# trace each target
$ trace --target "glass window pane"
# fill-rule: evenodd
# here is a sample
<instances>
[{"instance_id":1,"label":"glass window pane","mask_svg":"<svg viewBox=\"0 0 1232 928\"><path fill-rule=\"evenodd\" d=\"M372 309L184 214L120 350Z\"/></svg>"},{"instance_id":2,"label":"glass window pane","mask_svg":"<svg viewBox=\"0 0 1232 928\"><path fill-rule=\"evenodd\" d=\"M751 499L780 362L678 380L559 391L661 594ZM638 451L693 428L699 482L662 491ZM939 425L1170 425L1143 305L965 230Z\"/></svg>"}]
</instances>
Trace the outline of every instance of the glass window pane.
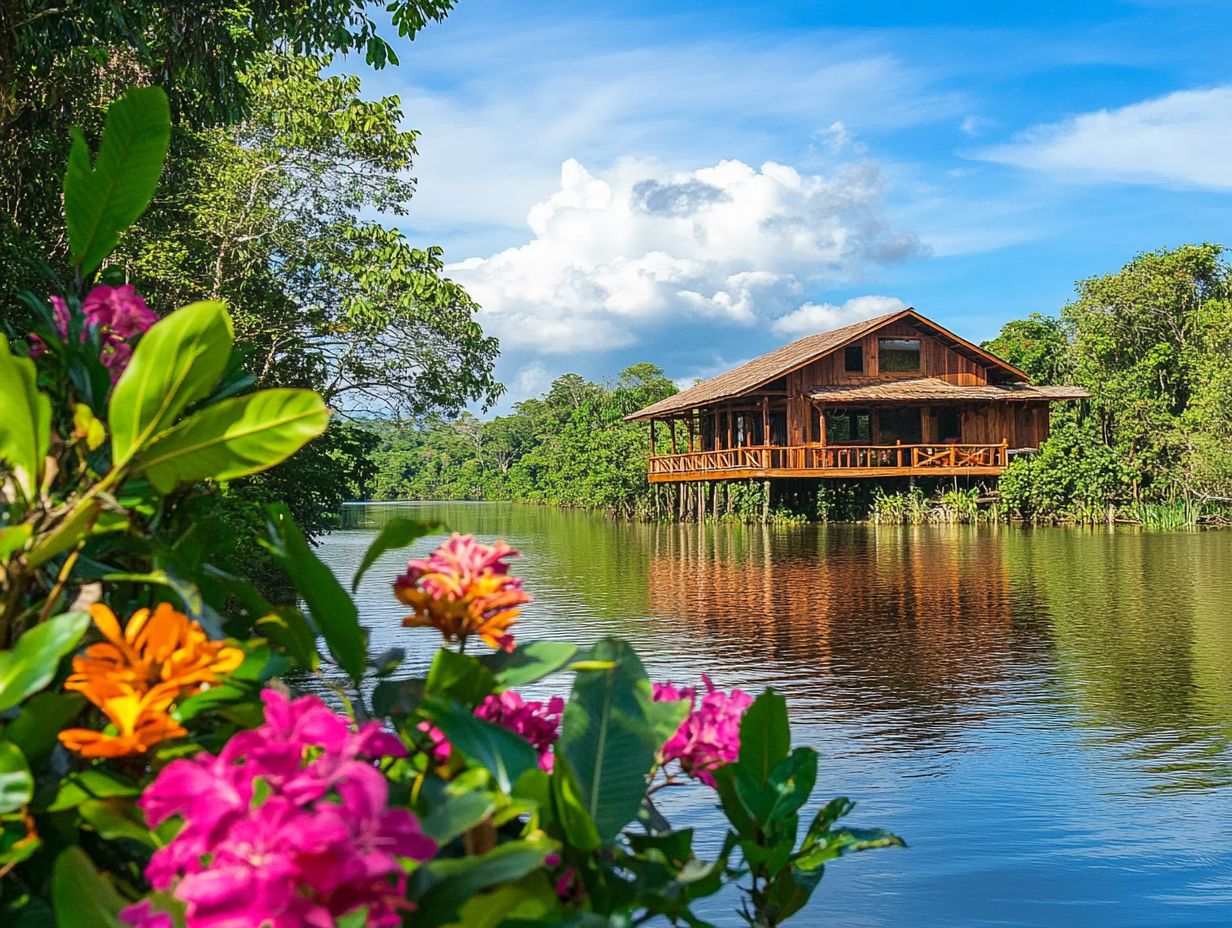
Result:
<instances>
[{"instance_id":1,"label":"glass window pane","mask_svg":"<svg viewBox=\"0 0 1232 928\"><path fill-rule=\"evenodd\" d=\"M920 339L890 338L881 338L879 342L879 362L880 370L884 372L908 372L920 370Z\"/></svg>"},{"instance_id":2,"label":"glass window pane","mask_svg":"<svg viewBox=\"0 0 1232 928\"><path fill-rule=\"evenodd\" d=\"M858 345L850 345L845 348L844 357L844 363L845 371L850 372L862 372L864 368L862 346Z\"/></svg>"}]
</instances>

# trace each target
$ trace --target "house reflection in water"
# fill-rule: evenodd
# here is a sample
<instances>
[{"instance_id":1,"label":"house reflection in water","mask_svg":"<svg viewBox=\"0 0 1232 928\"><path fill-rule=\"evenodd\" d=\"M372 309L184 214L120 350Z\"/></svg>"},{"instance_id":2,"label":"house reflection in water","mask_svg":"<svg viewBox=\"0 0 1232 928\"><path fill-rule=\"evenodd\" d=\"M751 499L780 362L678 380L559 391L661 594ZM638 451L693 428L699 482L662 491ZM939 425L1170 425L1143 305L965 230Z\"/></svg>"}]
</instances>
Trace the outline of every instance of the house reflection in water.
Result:
<instances>
[{"instance_id":1,"label":"house reflection in water","mask_svg":"<svg viewBox=\"0 0 1232 928\"><path fill-rule=\"evenodd\" d=\"M889 713L878 723L903 728L879 734L907 744L954 733L957 724L968 726L1005 697L999 691L1030 670L1047 651L1047 631L1030 619L1018 619L997 531L975 528L958 544L951 528L839 526L790 531L790 543L772 527L724 526L663 526L655 535L649 570L649 602L652 615L684 624L684 634L703 640L721 665L764 675L764 682L789 691L798 712Z\"/></svg>"}]
</instances>

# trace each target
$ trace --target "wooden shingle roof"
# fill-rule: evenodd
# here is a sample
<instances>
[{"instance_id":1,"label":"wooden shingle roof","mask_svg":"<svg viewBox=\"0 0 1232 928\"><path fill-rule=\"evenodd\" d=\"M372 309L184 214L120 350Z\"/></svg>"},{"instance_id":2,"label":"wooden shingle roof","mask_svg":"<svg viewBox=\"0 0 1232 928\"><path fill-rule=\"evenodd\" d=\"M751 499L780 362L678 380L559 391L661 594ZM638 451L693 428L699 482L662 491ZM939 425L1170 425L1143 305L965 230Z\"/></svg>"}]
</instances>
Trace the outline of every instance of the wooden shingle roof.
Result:
<instances>
[{"instance_id":1,"label":"wooden shingle roof","mask_svg":"<svg viewBox=\"0 0 1232 928\"><path fill-rule=\"evenodd\" d=\"M953 385L936 378L914 378L861 384L819 386L808 394L813 400L826 403L970 400L1013 401L1035 400L1052 401L1085 398L1091 396L1086 390L1073 386L1039 386L1023 383L963 386Z\"/></svg>"},{"instance_id":2,"label":"wooden shingle roof","mask_svg":"<svg viewBox=\"0 0 1232 928\"><path fill-rule=\"evenodd\" d=\"M828 331L806 336L626 416L626 422L670 416L705 406L743 394L776 379L895 321L906 319L944 341L956 350L989 366L999 368L1003 377L1022 382L1028 379L1024 372L945 329L909 308Z\"/></svg>"}]
</instances>

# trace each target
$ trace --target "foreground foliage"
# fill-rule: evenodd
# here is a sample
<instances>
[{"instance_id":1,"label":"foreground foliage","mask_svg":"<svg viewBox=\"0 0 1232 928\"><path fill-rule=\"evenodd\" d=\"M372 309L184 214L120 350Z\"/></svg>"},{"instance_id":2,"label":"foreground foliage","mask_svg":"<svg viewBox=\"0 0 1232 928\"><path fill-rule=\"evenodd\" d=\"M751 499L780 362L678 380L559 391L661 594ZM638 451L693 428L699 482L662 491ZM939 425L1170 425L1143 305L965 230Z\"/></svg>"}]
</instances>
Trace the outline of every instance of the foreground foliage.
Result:
<instances>
[{"instance_id":1,"label":"foreground foliage","mask_svg":"<svg viewBox=\"0 0 1232 928\"><path fill-rule=\"evenodd\" d=\"M283 503L267 504L264 545L298 594L296 604L270 604L245 577L218 566L230 540L212 521L210 485L266 471L326 432L329 414L321 395L308 389L257 389L235 356L233 318L222 301L195 302L158 319L107 256L153 192L167 142L168 101L157 89L132 91L113 106L96 157L80 141L64 202L77 289L25 298L35 322L24 338L0 340L0 699L0 918L16 928L271 928L391 926L631 926L653 918L702 927L693 905L735 882L749 925L778 926L806 905L829 862L849 852L903 844L894 834L839 827L852 804L844 798L810 809L819 761L813 747L793 746L783 697L652 682L629 644L607 638L584 650L563 642L515 642L516 621L532 597L509 567L515 551L455 536L393 580L391 594L412 608L404 623L442 638L426 676L410 676L402 649L372 655L356 602L312 550ZM693 830L673 828L655 804L660 790L685 787L715 790L729 827L712 860L698 857ZM352 590L383 553L409 545L440 527L395 519L380 532L352 579ZM567 676L568 698L526 699L517 690Z\"/></svg>"}]
</instances>

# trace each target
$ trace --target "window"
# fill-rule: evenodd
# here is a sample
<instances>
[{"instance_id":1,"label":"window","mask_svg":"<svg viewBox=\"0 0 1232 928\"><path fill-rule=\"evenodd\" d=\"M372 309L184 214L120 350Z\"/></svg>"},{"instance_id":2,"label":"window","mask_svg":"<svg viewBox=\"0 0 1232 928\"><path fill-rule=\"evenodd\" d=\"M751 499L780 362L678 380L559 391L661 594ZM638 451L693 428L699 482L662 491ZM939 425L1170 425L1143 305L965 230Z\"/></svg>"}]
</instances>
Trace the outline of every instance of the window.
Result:
<instances>
[{"instance_id":1,"label":"window","mask_svg":"<svg viewBox=\"0 0 1232 928\"><path fill-rule=\"evenodd\" d=\"M846 346L844 353L844 368L846 372L862 372L864 368L863 347L859 344Z\"/></svg>"},{"instance_id":2,"label":"window","mask_svg":"<svg viewBox=\"0 0 1232 928\"><path fill-rule=\"evenodd\" d=\"M892 338L880 338L879 343L879 369L883 372L915 372L920 370L920 339Z\"/></svg>"},{"instance_id":3,"label":"window","mask_svg":"<svg viewBox=\"0 0 1232 928\"><path fill-rule=\"evenodd\" d=\"M867 443L871 441L871 419L869 411L853 410L844 410L840 411L827 411L825 415L826 440L827 444Z\"/></svg>"},{"instance_id":4,"label":"window","mask_svg":"<svg viewBox=\"0 0 1232 928\"><path fill-rule=\"evenodd\" d=\"M937 440L944 442L961 440L961 411L959 407L949 406L944 406L934 409Z\"/></svg>"}]
</instances>

